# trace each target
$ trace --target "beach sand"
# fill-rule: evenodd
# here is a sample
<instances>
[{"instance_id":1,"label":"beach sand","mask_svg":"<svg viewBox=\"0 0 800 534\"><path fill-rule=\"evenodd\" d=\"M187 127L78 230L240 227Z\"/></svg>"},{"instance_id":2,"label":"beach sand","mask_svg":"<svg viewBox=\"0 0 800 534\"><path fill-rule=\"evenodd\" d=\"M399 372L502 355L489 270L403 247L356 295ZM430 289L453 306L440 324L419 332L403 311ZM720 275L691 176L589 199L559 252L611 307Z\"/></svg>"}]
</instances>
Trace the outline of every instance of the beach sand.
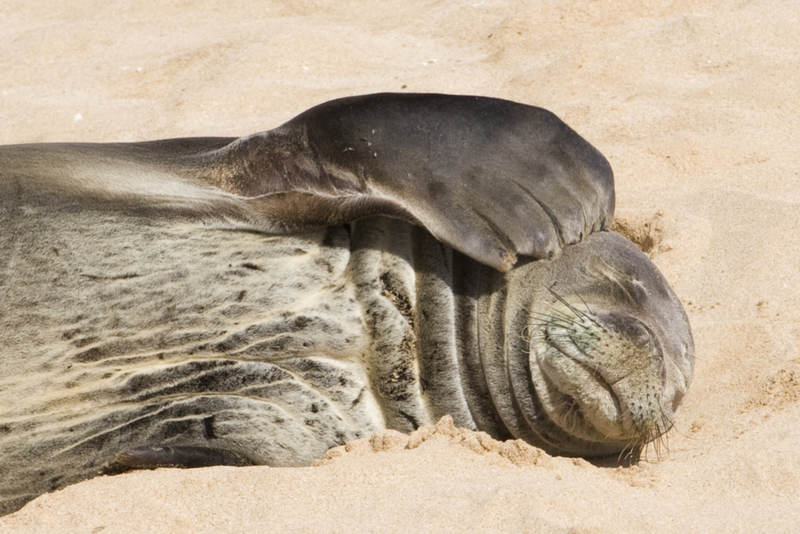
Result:
<instances>
[{"instance_id":1,"label":"beach sand","mask_svg":"<svg viewBox=\"0 0 800 534\"><path fill-rule=\"evenodd\" d=\"M442 424L423 442L418 435L411 447L391 432L335 451L321 466L305 468L219 468L143 472L97 478L39 498L0 521L0 532L118 533L145 532L725 532L796 532L800 523L800 179L800 4L784 0L642 1L385 0L183 1L144 2L72 0L68 2L4 0L0 9L3 52L0 56L0 143L149 140L166 137L244 135L274 127L311 106L336 97L382 91L463 93L505 98L551 109L607 156L616 173L617 227L638 240L667 278L686 308L695 335L696 365L693 384L674 428L658 450L651 446L642 462L630 467L548 456L532 448L498 444Z\"/></svg>"}]
</instances>

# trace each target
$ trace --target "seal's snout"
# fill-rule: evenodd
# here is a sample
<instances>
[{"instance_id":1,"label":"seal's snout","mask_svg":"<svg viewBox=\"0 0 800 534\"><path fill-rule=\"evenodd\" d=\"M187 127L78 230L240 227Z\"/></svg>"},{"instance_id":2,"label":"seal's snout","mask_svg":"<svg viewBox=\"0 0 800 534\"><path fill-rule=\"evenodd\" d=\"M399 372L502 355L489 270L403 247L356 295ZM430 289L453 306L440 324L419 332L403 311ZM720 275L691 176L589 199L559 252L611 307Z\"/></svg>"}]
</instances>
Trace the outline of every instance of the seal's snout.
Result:
<instances>
[{"instance_id":1,"label":"seal's snout","mask_svg":"<svg viewBox=\"0 0 800 534\"><path fill-rule=\"evenodd\" d=\"M668 420L662 409L662 394L665 374L663 357L657 339L646 325L634 317L581 311L565 303L556 306L538 325L539 335L531 339L531 375L543 406L554 423L575 437L592 442L618 442L626 445L644 443L665 432L663 421Z\"/></svg>"}]
</instances>

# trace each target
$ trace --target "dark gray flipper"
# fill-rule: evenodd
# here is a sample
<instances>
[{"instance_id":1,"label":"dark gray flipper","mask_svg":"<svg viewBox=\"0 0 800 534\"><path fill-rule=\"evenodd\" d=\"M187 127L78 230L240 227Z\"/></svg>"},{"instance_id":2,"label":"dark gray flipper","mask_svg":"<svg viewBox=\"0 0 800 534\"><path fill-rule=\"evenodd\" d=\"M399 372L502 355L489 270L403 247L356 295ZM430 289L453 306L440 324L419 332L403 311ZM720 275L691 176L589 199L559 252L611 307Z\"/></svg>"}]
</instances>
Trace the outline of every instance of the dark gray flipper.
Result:
<instances>
[{"instance_id":1,"label":"dark gray flipper","mask_svg":"<svg viewBox=\"0 0 800 534\"><path fill-rule=\"evenodd\" d=\"M614 206L613 173L605 158L557 117L544 109L492 98L430 94L376 94L331 101L313 108L275 130L243 138L216 153L212 181L233 193L249 197L260 196L253 209L283 221L290 230L304 226L334 224L374 215L387 215L409 219L426 227L435 237L483 263L505 271L516 262L517 253L538 258L555 257L564 246L575 243L612 221Z\"/></svg>"}]
</instances>

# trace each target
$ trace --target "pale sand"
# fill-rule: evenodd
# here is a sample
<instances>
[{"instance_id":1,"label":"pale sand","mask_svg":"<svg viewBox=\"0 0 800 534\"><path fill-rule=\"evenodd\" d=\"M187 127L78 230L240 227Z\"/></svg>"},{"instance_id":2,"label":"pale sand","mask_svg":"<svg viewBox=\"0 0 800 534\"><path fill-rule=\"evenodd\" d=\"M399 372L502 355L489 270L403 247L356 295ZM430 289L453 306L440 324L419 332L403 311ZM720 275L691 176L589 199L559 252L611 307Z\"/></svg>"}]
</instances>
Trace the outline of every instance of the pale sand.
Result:
<instances>
[{"instance_id":1,"label":"pale sand","mask_svg":"<svg viewBox=\"0 0 800 534\"><path fill-rule=\"evenodd\" d=\"M40 498L0 522L0 531L25 532L588 532L796 532L800 523L800 275L800 37L800 4L786 0L721 1L629 1L391 0L364 2L338 0L105 2L3 0L0 10L3 52L0 56L0 142L143 140L171 136L246 134L271 128L314 104L339 96L382 91L429 91L497 96L546 107L559 115L609 157L616 173L619 223L656 243L651 254L684 303L695 333L697 361L694 383L665 450L632 468L597 467L584 461L541 456L529 450L513 462L499 454L440 435L415 448L376 452L365 443L320 467L298 469L238 468L143 472L89 481Z\"/></svg>"}]
</instances>

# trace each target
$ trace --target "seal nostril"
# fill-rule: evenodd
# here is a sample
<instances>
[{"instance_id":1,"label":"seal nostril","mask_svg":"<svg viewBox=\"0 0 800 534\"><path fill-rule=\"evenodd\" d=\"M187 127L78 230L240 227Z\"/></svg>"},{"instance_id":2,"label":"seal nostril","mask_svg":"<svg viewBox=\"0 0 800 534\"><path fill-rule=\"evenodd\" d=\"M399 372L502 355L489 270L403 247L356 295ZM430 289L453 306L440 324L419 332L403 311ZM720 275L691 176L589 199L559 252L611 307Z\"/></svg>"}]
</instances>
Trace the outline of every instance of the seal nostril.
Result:
<instances>
[{"instance_id":1,"label":"seal nostril","mask_svg":"<svg viewBox=\"0 0 800 534\"><path fill-rule=\"evenodd\" d=\"M553 251L549 251L548 254L548 260L553 260L554 256L554 252Z\"/></svg>"}]
</instances>

